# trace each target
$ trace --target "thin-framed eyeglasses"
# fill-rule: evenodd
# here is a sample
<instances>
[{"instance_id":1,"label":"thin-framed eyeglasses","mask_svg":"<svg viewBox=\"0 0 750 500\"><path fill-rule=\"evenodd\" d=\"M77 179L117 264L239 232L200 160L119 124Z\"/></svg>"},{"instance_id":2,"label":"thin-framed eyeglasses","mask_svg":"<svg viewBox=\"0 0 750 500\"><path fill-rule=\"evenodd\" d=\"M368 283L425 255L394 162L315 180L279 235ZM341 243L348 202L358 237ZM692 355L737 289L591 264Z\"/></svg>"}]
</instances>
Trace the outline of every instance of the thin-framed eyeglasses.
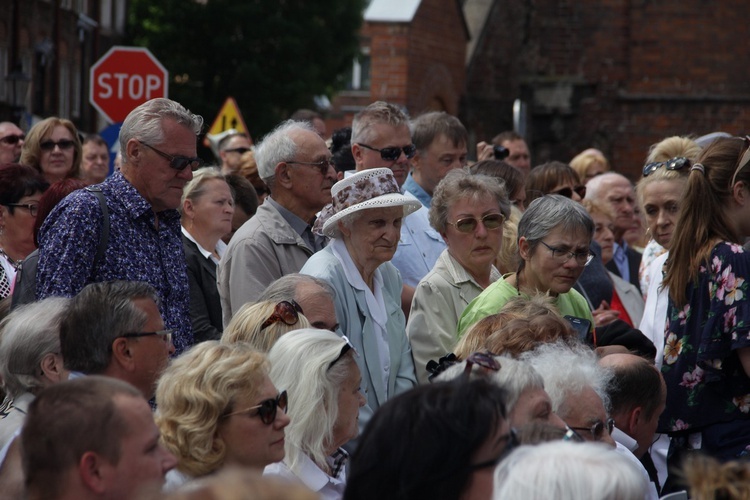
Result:
<instances>
[{"instance_id":1,"label":"thin-framed eyeglasses","mask_svg":"<svg viewBox=\"0 0 750 500\"><path fill-rule=\"evenodd\" d=\"M463 376L468 379L471 373L473 365L476 365L488 370L495 372L499 371L501 369L501 365L491 353L487 352L475 352L467 357Z\"/></svg>"},{"instance_id":2,"label":"thin-framed eyeglasses","mask_svg":"<svg viewBox=\"0 0 750 500\"><path fill-rule=\"evenodd\" d=\"M382 160L392 162L397 161L400 157L402 151L408 160L414 157L416 153L416 146L413 144L401 147L388 147L379 149L362 143L356 143L362 147L374 151L379 152Z\"/></svg>"},{"instance_id":3,"label":"thin-framed eyeglasses","mask_svg":"<svg viewBox=\"0 0 750 500\"><path fill-rule=\"evenodd\" d=\"M198 157L188 157L180 155L171 155L160 150L151 145L141 141L138 142L157 153L159 155L168 160L170 168L181 171L188 167L193 171L200 167L201 163L201 159Z\"/></svg>"},{"instance_id":4,"label":"thin-framed eyeglasses","mask_svg":"<svg viewBox=\"0 0 750 500\"><path fill-rule=\"evenodd\" d=\"M137 332L127 333L120 335L120 337L127 338L137 338L151 336L157 336L161 337L166 344L170 344L172 341L173 330L169 329L157 331L151 332Z\"/></svg>"},{"instance_id":5,"label":"thin-framed eyeglasses","mask_svg":"<svg viewBox=\"0 0 750 500\"><path fill-rule=\"evenodd\" d=\"M645 165L642 172L643 177L646 177L652 174L661 167L663 167L667 170L682 170L683 168L691 166L691 162L688 158L682 157L676 157L664 162L653 162Z\"/></svg>"},{"instance_id":6,"label":"thin-framed eyeglasses","mask_svg":"<svg viewBox=\"0 0 750 500\"><path fill-rule=\"evenodd\" d=\"M251 407L225 414L222 418L227 418L231 416L250 412L257 410L255 415L259 416L264 424L269 425L273 423L277 415L277 409L281 409L283 413L287 413L288 402L287 391L283 389L275 398L271 398L263 401L259 404Z\"/></svg>"},{"instance_id":7,"label":"thin-framed eyeglasses","mask_svg":"<svg viewBox=\"0 0 750 500\"><path fill-rule=\"evenodd\" d=\"M295 165L301 165L313 167L319 170L319 171L324 177L328 172L329 168L333 168L335 171L335 166L331 158L327 158L318 162L310 162L288 161L284 163Z\"/></svg>"},{"instance_id":8,"label":"thin-framed eyeglasses","mask_svg":"<svg viewBox=\"0 0 750 500\"><path fill-rule=\"evenodd\" d=\"M10 207L14 207L23 208L27 209L32 217L36 217L38 212L38 203L28 203L24 204L20 203L9 203L4 206Z\"/></svg>"},{"instance_id":9,"label":"thin-framed eyeglasses","mask_svg":"<svg viewBox=\"0 0 750 500\"><path fill-rule=\"evenodd\" d=\"M274 311L270 317L264 321L260 329L261 331L273 324L280 321L289 326L295 325L299 320L299 314L304 314L301 307L294 299L289 301L281 301L274 307Z\"/></svg>"},{"instance_id":10,"label":"thin-framed eyeglasses","mask_svg":"<svg viewBox=\"0 0 750 500\"><path fill-rule=\"evenodd\" d=\"M47 140L40 143L40 149L47 152L52 151L57 147L61 150L67 150L73 148L74 144L75 144L73 140L63 139L56 142L51 140Z\"/></svg>"},{"instance_id":11,"label":"thin-framed eyeglasses","mask_svg":"<svg viewBox=\"0 0 750 500\"><path fill-rule=\"evenodd\" d=\"M739 173L750 161L750 136L745 136L744 139L743 153L740 156L737 167L735 171L730 184L730 188L736 183L736 178Z\"/></svg>"},{"instance_id":12,"label":"thin-framed eyeglasses","mask_svg":"<svg viewBox=\"0 0 750 500\"><path fill-rule=\"evenodd\" d=\"M451 222L446 223L453 226L460 232L465 233L473 233L477 228L480 221L487 230L495 230L503 226L506 217L501 213L492 213L484 216L479 219L472 217L459 218L455 223Z\"/></svg>"},{"instance_id":13,"label":"thin-framed eyeglasses","mask_svg":"<svg viewBox=\"0 0 750 500\"><path fill-rule=\"evenodd\" d=\"M605 428L607 433L611 435L615 425L614 419L610 418L606 422L606 423L599 420L593 424L590 428L584 427L567 427L570 429L578 431L589 431L592 436L594 441L599 441L602 439Z\"/></svg>"},{"instance_id":14,"label":"thin-framed eyeglasses","mask_svg":"<svg viewBox=\"0 0 750 500\"><path fill-rule=\"evenodd\" d=\"M551 251L553 259L555 259L561 264L565 264L572 258L574 258L579 266L584 267L590 263L594 256L594 254L588 250L583 252L572 252L568 250L553 247L540 240L540 241L545 247Z\"/></svg>"},{"instance_id":15,"label":"thin-framed eyeglasses","mask_svg":"<svg viewBox=\"0 0 750 500\"><path fill-rule=\"evenodd\" d=\"M9 145L14 145L19 143L20 141L25 140L25 135L23 134L10 134L12 135L7 135L1 138L0 137L0 142L2 142Z\"/></svg>"},{"instance_id":16,"label":"thin-framed eyeglasses","mask_svg":"<svg viewBox=\"0 0 750 500\"><path fill-rule=\"evenodd\" d=\"M550 192L549 194L557 194L571 199L574 191L581 199L585 198L587 190L585 185L578 185L572 188L570 187L564 187L559 189L555 191Z\"/></svg>"},{"instance_id":17,"label":"thin-framed eyeglasses","mask_svg":"<svg viewBox=\"0 0 750 500\"><path fill-rule=\"evenodd\" d=\"M501 461L509 455L511 451L519 445L517 434L517 430L515 428L511 428L507 435L501 436L499 440L506 440L506 444L501 453L496 457L490 460L470 465L469 468L474 471L489 468L493 468L498 465Z\"/></svg>"},{"instance_id":18,"label":"thin-framed eyeglasses","mask_svg":"<svg viewBox=\"0 0 750 500\"><path fill-rule=\"evenodd\" d=\"M342 359L345 354L350 351L353 351L355 356L358 357L360 356L347 336L342 335L341 339L345 342L338 356L328 364L327 370L330 370L338 361Z\"/></svg>"}]
</instances>

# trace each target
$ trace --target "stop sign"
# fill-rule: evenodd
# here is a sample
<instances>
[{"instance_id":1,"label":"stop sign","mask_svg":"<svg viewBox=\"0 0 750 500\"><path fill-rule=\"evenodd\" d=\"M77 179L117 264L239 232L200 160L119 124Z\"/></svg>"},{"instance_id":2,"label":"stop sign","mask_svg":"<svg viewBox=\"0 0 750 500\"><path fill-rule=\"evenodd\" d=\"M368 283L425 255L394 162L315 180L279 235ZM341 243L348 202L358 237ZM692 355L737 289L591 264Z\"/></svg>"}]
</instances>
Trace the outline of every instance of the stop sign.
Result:
<instances>
[{"instance_id":1,"label":"stop sign","mask_svg":"<svg viewBox=\"0 0 750 500\"><path fill-rule=\"evenodd\" d=\"M168 72L148 49L139 47L114 46L90 68L90 103L111 123L122 122L131 110L148 100L159 97L168 97Z\"/></svg>"}]
</instances>

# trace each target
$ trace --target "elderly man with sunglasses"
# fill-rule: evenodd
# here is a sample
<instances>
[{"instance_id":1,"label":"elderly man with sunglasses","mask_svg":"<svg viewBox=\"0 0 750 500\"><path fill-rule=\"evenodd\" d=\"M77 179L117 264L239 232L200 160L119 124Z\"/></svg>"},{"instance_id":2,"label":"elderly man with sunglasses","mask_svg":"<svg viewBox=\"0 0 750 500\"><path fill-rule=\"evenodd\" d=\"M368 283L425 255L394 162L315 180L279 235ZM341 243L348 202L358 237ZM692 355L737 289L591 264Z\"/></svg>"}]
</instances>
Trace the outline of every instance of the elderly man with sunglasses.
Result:
<instances>
[{"instance_id":1,"label":"elderly man with sunglasses","mask_svg":"<svg viewBox=\"0 0 750 500\"><path fill-rule=\"evenodd\" d=\"M20 157L23 144L25 139L25 135L21 129L12 122L0 122L0 164L13 163L17 162Z\"/></svg>"},{"instance_id":2,"label":"elderly man with sunglasses","mask_svg":"<svg viewBox=\"0 0 750 500\"><path fill-rule=\"evenodd\" d=\"M192 171L201 164L196 155L196 139L203 122L201 117L193 114L177 102L160 98L146 102L132 111L124 121L119 138L123 159L122 169L94 188L99 190L105 201L98 199L99 194L88 190L77 191L63 200L46 219L39 233L39 261L37 273L37 299L52 296L74 296L88 283L115 280L144 281L153 286L158 294L166 326L174 331L174 344L178 354L193 343L191 323L189 286L178 211L184 186L192 179Z\"/></svg>"}]
</instances>

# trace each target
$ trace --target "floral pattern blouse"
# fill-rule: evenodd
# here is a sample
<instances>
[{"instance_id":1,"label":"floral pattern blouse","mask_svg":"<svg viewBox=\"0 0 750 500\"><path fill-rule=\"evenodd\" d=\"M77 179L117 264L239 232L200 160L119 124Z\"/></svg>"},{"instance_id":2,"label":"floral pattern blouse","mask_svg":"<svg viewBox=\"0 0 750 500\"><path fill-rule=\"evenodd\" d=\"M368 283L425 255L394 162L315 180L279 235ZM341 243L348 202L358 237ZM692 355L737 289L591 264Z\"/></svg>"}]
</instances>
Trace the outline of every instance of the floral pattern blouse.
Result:
<instances>
[{"instance_id":1,"label":"floral pattern blouse","mask_svg":"<svg viewBox=\"0 0 750 500\"><path fill-rule=\"evenodd\" d=\"M659 427L662 432L696 429L714 424L750 418L750 379L745 373L735 350L750 346L750 302L749 298L750 254L737 244L720 242L712 250L709 261L701 266L697 282L687 285L687 305L678 309L670 299L665 330L664 360L662 370L667 386L667 406L661 417Z\"/></svg>"}]
</instances>

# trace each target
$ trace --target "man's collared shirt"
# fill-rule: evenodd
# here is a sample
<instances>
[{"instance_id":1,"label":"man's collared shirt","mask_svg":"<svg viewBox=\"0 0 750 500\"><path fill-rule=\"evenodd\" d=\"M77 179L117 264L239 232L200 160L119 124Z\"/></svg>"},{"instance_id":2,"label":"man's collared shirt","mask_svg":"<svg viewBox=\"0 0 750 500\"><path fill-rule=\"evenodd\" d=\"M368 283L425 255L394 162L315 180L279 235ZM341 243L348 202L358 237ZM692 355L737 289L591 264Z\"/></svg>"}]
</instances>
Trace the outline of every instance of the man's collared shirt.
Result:
<instances>
[{"instance_id":1,"label":"man's collared shirt","mask_svg":"<svg viewBox=\"0 0 750 500\"><path fill-rule=\"evenodd\" d=\"M106 253L103 260L94 266L101 236L103 215L97 197L84 190L76 191L59 203L46 219L39 233L39 261L37 273L37 300L52 296L73 297L88 283L117 280L142 281L154 286L161 300L160 310L165 322L165 327L174 331L173 341L177 354L192 346L193 340L190 313L190 301L187 271L181 235L180 214L175 210L166 210L158 213L158 229L152 207L118 171L100 185L107 202L109 213L110 229Z\"/></svg>"},{"instance_id":2,"label":"man's collared shirt","mask_svg":"<svg viewBox=\"0 0 750 500\"><path fill-rule=\"evenodd\" d=\"M322 236L318 236L312 233L312 225L308 223L274 200L269 196L267 200L281 215L284 219L292 228L305 242L312 251L316 252L325 247L325 238Z\"/></svg>"},{"instance_id":3,"label":"man's collared shirt","mask_svg":"<svg viewBox=\"0 0 750 500\"><path fill-rule=\"evenodd\" d=\"M432 196L425 191L413 178L411 173L409 173L405 182L404 181L403 189L411 193L415 197L428 209L431 207Z\"/></svg>"}]
</instances>

